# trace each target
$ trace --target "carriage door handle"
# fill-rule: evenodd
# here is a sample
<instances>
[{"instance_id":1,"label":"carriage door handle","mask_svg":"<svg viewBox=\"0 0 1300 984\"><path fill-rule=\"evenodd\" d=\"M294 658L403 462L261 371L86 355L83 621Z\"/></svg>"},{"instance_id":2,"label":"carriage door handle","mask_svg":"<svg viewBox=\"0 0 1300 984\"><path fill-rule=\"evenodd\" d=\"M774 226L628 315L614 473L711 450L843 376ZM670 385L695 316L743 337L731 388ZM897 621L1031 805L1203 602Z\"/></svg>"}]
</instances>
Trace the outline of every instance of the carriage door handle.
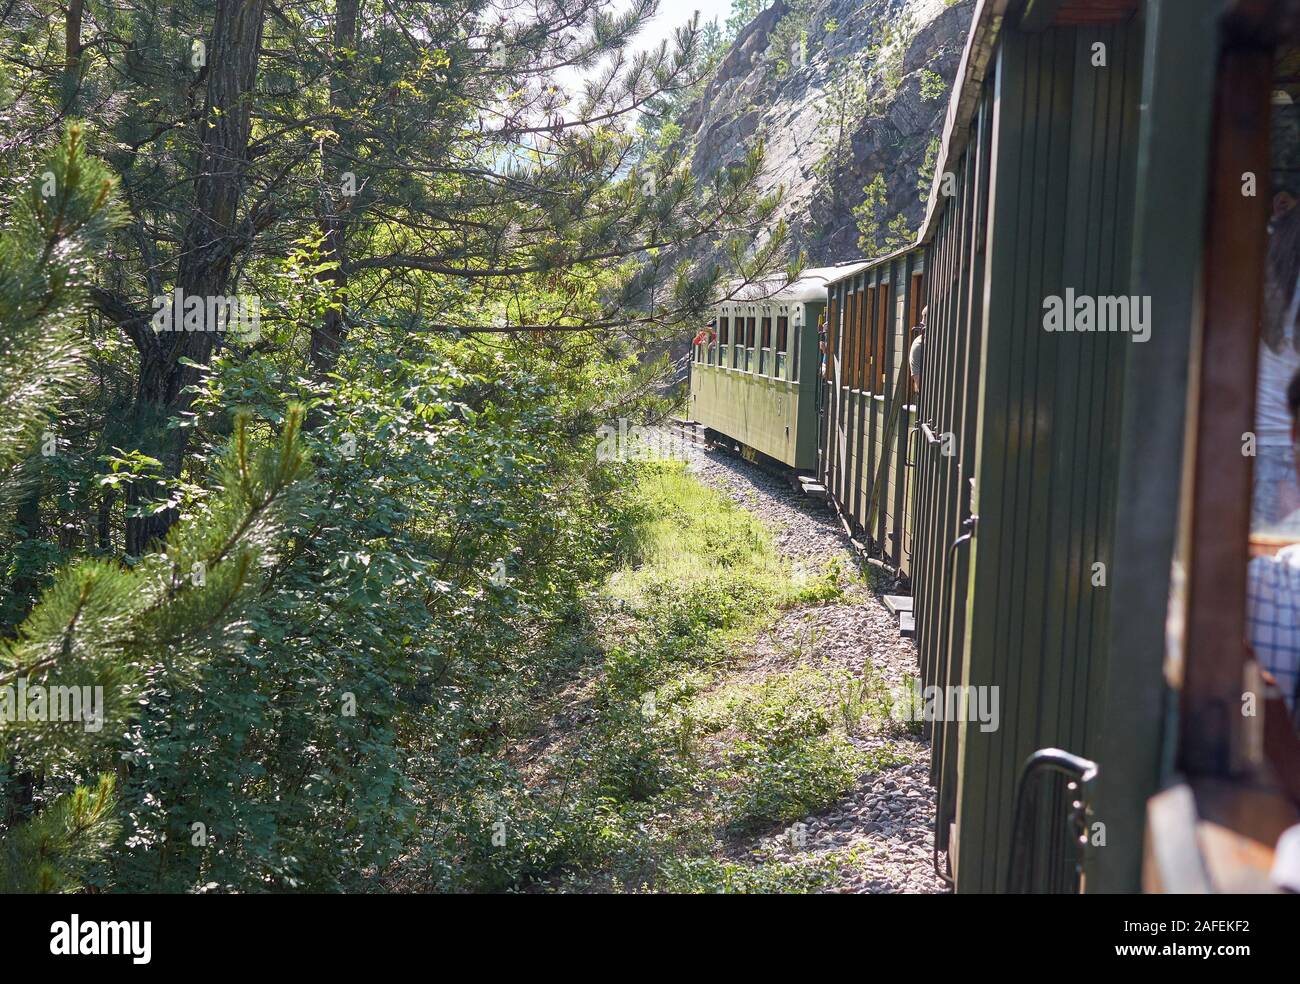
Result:
<instances>
[{"instance_id":1,"label":"carriage door handle","mask_svg":"<svg viewBox=\"0 0 1300 984\"><path fill-rule=\"evenodd\" d=\"M977 514L971 512L961 524L961 529L965 531L949 546L949 560L959 547L972 541L976 531L979 519ZM974 503L976 483L973 476L968 479L969 485L969 509Z\"/></svg>"},{"instance_id":2,"label":"carriage door handle","mask_svg":"<svg viewBox=\"0 0 1300 984\"><path fill-rule=\"evenodd\" d=\"M961 524L961 528L966 531L955 539L950 546L949 551L949 559L954 554L959 547L972 541L974 536L979 517L975 514L970 514Z\"/></svg>"}]
</instances>

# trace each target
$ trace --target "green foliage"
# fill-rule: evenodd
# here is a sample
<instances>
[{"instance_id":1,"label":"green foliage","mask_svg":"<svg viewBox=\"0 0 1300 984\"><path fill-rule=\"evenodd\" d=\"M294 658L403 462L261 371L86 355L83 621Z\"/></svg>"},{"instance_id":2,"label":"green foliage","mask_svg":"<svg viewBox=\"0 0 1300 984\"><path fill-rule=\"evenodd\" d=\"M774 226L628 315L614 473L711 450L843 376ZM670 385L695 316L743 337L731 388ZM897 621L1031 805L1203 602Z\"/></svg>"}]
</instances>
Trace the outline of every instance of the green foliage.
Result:
<instances>
[{"instance_id":1,"label":"green foliage","mask_svg":"<svg viewBox=\"0 0 1300 984\"><path fill-rule=\"evenodd\" d=\"M929 69L922 69L920 87L922 99L930 101L942 98L947 90L947 84L939 74Z\"/></svg>"},{"instance_id":2,"label":"green foliage","mask_svg":"<svg viewBox=\"0 0 1300 984\"><path fill-rule=\"evenodd\" d=\"M86 775L105 765L151 688L192 679L207 662L241 641L244 613L307 465L298 435L302 411L290 407L277 444L256 446L249 438L247 417L237 418L229 448L214 465L212 494L172 530L162 551L142 558L133 569L100 558L78 558L59 570L9 638L0 638L0 699L6 710L0 725L0 752L8 762L3 774L6 792L27 791L0 831L0 881L15 891L75 890L103 860L121 828L116 777L106 773L85 786ZM84 375L84 344L74 321L84 310L91 253L119 217L108 172L85 153L81 131L73 126L19 201L0 244L0 413L18 423L1 450L0 486L9 502L18 496L45 440L41 430ZM40 689L90 695L86 702L37 705L23 700ZM11 565L10 578L21 581L24 571Z\"/></svg>"},{"instance_id":3,"label":"green foliage","mask_svg":"<svg viewBox=\"0 0 1300 984\"><path fill-rule=\"evenodd\" d=\"M769 6L771 0L732 0L731 9L725 24L726 35L729 40L733 40L739 33L763 11Z\"/></svg>"},{"instance_id":4,"label":"green foliage","mask_svg":"<svg viewBox=\"0 0 1300 984\"><path fill-rule=\"evenodd\" d=\"M52 435L44 436L55 412L65 403L83 372L83 351L75 330L75 321L86 310L86 293L92 276L91 257L122 214L114 196L115 182L103 165L87 154L82 129L74 125L67 130L59 148L45 158L14 204L0 242L0 415L6 423L0 430L0 522L8 523L20 497L33 489L38 455L51 456L58 445Z\"/></svg>"},{"instance_id":5,"label":"green foliage","mask_svg":"<svg viewBox=\"0 0 1300 984\"><path fill-rule=\"evenodd\" d=\"M840 173L853 161L852 138L868 110L868 82L858 61L851 60L837 63L820 109L819 131L825 149L814 169L818 177L833 189L838 189Z\"/></svg>"},{"instance_id":6,"label":"green foliage","mask_svg":"<svg viewBox=\"0 0 1300 984\"><path fill-rule=\"evenodd\" d=\"M773 64L775 77L780 80L799 68L810 56L810 33L813 29L810 4L804 0L796 0L770 31L765 57Z\"/></svg>"},{"instance_id":7,"label":"green foliage","mask_svg":"<svg viewBox=\"0 0 1300 984\"><path fill-rule=\"evenodd\" d=\"M63 6L29 0L0 19L0 216L0 683L102 690L97 725L0 721L0 883L19 891L241 891L510 888L566 870L645 856L642 807L691 783L699 742L689 715L643 716L644 694L661 691L669 709L685 706L705 652L790 596L761 530L742 515L695 521L711 559L693 591L674 582L698 554L648 524L664 502L636 496L634 468L597 459L597 427L611 419L661 420L669 361L642 356L698 317L730 277L755 280L790 264L783 224L756 246L780 199L756 192L764 148L754 145L723 171L700 178L675 146L674 119L725 48L722 29L686 30L661 50L633 54L629 45L654 3L547 4L502 22L481 1L339 0L325 10L222 2L85 4L80 53L67 58ZM579 781L539 791L517 748L562 683L597 666L604 675L593 706L602 742L578 756ZM192 295L250 295L261 301L260 335L153 331L152 300L182 286ZM648 626L639 639L609 640L593 591ZM590 71L590 89L570 100L555 80L573 64ZM644 106L670 108L662 129L630 123ZM83 118L47 156L53 119ZM832 597L835 586L819 576L805 597Z\"/></svg>"},{"instance_id":8,"label":"green foliage","mask_svg":"<svg viewBox=\"0 0 1300 984\"><path fill-rule=\"evenodd\" d=\"M573 722L556 748L539 760L519 760L533 778L508 792L469 796L451 808L461 853L438 861L443 887L515 889L537 880L554 887L679 891L813 891L830 882L849 859L835 854L789 861L758 854L741 864L725 856L733 841L831 805L863 775L900 760L888 749L867 755L850 742L835 713L846 675L804 668L747 684L730 678L733 653L772 619L779 607L802 603L792 571L774 555L769 536L756 519L692 478L677 464L644 465L625 512L631 526L626 564L613 572L605 590L588 598L590 636L573 662L574 636L562 633L547 650L583 697L540 706L530 729L524 715L520 735L554 736L557 719ZM873 676L867 683L874 701L884 683ZM832 567L814 580L838 580L842 572ZM503 834L494 845L491 835L494 823Z\"/></svg>"},{"instance_id":9,"label":"green foliage","mask_svg":"<svg viewBox=\"0 0 1300 984\"><path fill-rule=\"evenodd\" d=\"M663 865L660 884L663 891L687 894L783 894L812 892L832 885L838 873L853 862L846 854L828 853L815 856L810 860L792 862L763 857L756 863L750 864L704 857L668 858Z\"/></svg>"},{"instance_id":10,"label":"green foliage","mask_svg":"<svg viewBox=\"0 0 1300 984\"><path fill-rule=\"evenodd\" d=\"M119 833L119 824L114 811L117 805L115 776L106 773L100 776L94 788L78 787L69 794L61 797L19 826L0 843L0 890L8 894L56 893L77 891L83 887L89 872L101 863Z\"/></svg>"},{"instance_id":11,"label":"green foliage","mask_svg":"<svg viewBox=\"0 0 1300 984\"><path fill-rule=\"evenodd\" d=\"M883 105L891 99L903 81L903 65L906 52L918 30L914 15L909 13L902 17L889 19L878 25L879 30L866 50L866 63L876 65L880 83L873 95L874 102L878 105Z\"/></svg>"},{"instance_id":12,"label":"green foliage","mask_svg":"<svg viewBox=\"0 0 1300 984\"><path fill-rule=\"evenodd\" d=\"M870 771L870 762L839 735L792 744L748 743L740 745L737 752L744 757L739 772L740 783L732 810L736 824L745 829L792 821L830 805L853 786L860 774Z\"/></svg>"},{"instance_id":13,"label":"green foliage","mask_svg":"<svg viewBox=\"0 0 1300 984\"><path fill-rule=\"evenodd\" d=\"M530 683L547 674L534 649L570 616L584 587L610 565L621 541L617 475L595 465L595 429L581 408L590 395L580 374L563 379L488 350L412 339L403 358L365 346L355 350L323 408L325 422L309 436L320 468L316 494L297 511L290 549L277 570L277 589L265 598L244 652L210 668L215 688L190 694L142 729L137 742L153 766L133 794L130 873L136 884L174 889L195 885L333 890L362 889L379 877L443 888L498 888L547 867L571 839L545 813L532 810L502 759L506 732L521 714ZM263 420L279 416L279 402L246 373L229 380ZM221 851L176 852L163 849L197 820L215 834ZM178 715L206 737L202 755L168 726ZM198 403L204 414L232 400L232 393L215 388ZM509 851L491 845L492 824L509 822ZM419 859L419 872L397 862L402 855Z\"/></svg>"},{"instance_id":14,"label":"green foliage","mask_svg":"<svg viewBox=\"0 0 1300 984\"><path fill-rule=\"evenodd\" d=\"M886 220L885 216L888 208L887 191L882 173L877 175L863 189L863 201L853 209L859 232L858 246L865 258L870 259L886 255L912 243L915 237L915 230L911 229L903 213L897 213Z\"/></svg>"},{"instance_id":15,"label":"green foliage","mask_svg":"<svg viewBox=\"0 0 1300 984\"><path fill-rule=\"evenodd\" d=\"M0 686L70 687L94 695L94 719L85 711L76 719L0 723L0 752L8 757L11 783L39 775L41 812L14 825L3 839L10 880L50 890L78 885L77 869L59 870L58 859L65 856L84 867L92 853L79 839L102 845L119 822L109 809L114 787L102 781L93 795L79 784L86 765L104 764L125 731L134 733L139 709L173 704L169 698L192 689L208 666L243 650L248 616L308 467L299 436L301 409L291 407L277 444L253 445L247 417L237 419L230 445L216 472L211 497L172 530L162 551L146 557L133 569L96 559L82 559L61 570L11 640L0 640ZM139 754L127 760L148 770L154 762Z\"/></svg>"},{"instance_id":16,"label":"green foliage","mask_svg":"<svg viewBox=\"0 0 1300 984\"><path fill-rule=\"evenodd\" d=\"M860 731L861 715L855 720L837 720L837 711L843 714L846 691L864 702L874 702L876 724L884 724L883 681L870 674L858 680L840 673L803 668L769 677L755 685L729 687L711 699L704 712L711 728L730 727L740 730L741 738L733 745L735 786L730 794L730 823L742 830L791 821L828 806L855 784L859 776L899 761L889 753L866 755L844 737Z\"/></svg>"},{"instance_id":17,"label":"green foliage","mask_svg":"<svg viewBox=\"0 0 1300 984\"><path fill-rule=\"evenodd\" d=\"M918 174L917 187L920 199L923 203L928 202L936 166L938 153L941 148L941 141L936 137L931 140L927 146L926 155Z\"/></svg>"}]
</instances>

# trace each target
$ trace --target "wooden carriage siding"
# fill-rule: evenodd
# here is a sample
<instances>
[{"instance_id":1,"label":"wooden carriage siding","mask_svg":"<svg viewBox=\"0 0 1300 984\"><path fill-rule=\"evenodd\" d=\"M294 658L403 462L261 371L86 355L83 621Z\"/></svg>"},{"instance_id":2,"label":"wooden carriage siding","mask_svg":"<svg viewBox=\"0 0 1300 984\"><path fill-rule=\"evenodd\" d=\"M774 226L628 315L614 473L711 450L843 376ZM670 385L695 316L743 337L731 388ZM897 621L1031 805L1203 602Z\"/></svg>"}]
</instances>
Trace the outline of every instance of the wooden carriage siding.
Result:
<instances>
[{"instance_id":1,"label":"wooden carriage siding","mask_svg":"<svg viewBox=\"0 0 1300 984\"><path fill-rule=\"evenodd\" d=\"M830 279L825 312L831 360L817 377L816 472L847 525L912 581L920 682L941 688L997 687L1001 717L996 731L962 719L927 723L937 786L936 865L946 864L959 891L1131 891L1214 887L1197 824L1217 824L1216 883L1268 888L1266 876L1244 862L1298 818L1278 793L1246 730L1264 728L1232 714L1247 654L1243 641L1247 459L1214 465L1222 475L1195 473L1208 426L1235 433L1250 426L1256 320L1232 300L1262 287L1261 211L1240 209L1238 178L1245 168L1267 175L1268 56L1280 18L1300 32L1300 3L1247 3L1245 0L979 0L950 101L924 224L913 247L850 269ZM1104 826L1104 843L1078 853L1063 779L1045 780L1028 823L1012 836L1018 789L1037 750L1058 748L1095 761L1087 818ZM1148 297L1156 320L1149 340L1136 345L1127 333L1045 332L1043 301L1071 290L1077 295ZM919 395L910 392L906 362L911 328L929 304L923 379ZM806 308L799 382L805 402L814 390L816 313ZM1207 215L1231 226L1223 241L1251 244L1228 259L1207 264ZM1189 574L1184 594L1171 596L1170 567L1189 511L1202 538L1180 544ZM1173 635L1166 654L1166 615L1171 601L1210 597L1187 613L1190 636ZM1245 65L1254 101L1242 111L1220 66ZM745 401L725 392L710 397L711 413L747 413ZM1237 524L1226 538L1212 528L1225 509ZM1215 375L1214 404L1201 407L1206 375Z\"/></svg>"},{"instance_id":2,"label":"wooden carriage siding","mask_svg":"<svg viewBox=\"0 0 1300 984\"><path fill-rule=\"evenodd\" d=\"M827 362L823 410L827 424L819 429L818 476L853 533L862 535L885 562L905 575L910 575L912 547L909 522L911 491L906 449L915 417L907 360L911 326L920 316L921 253L909 251L832 282L828 288L828 345L835 357Z\"/></svg>"},{"instance_id":3,"label":"wooden carriage siding","mask_svg":"<svg viewBox=\"0 0 1300 984\"><path fill-rule=\"evenodd\" d=\"M964 874L976 888L996 886L1009 865L1009 829L1017 772L1027 756L1037 748L1058 747L1096 760L1095 734L1107 670L1106 625L1111 592L1094 585L1094 564L1111 564L1119 414L1125 358L1134 343L1120 334L1046 333L1042 326L1043 297L1063 295L1068 287L1092 296L1127 294L1141 63L1141 24L1131 19L1124 24L1007 32L999 46L994 81L998 92L993 153L985 327L972 511L980 517L972 547L966 679L1003 686L1004 732L993 736L962 727L958 829L991 846ZM1044 846L1055 866L1050 885L1063 888L1071 860L1066 827L1058 823ZM1090 64L1094 43L1104 43L1109 63L1103 72ZM1057 788L1055 817L1065 816L1063 791Z\"/></svg>"},{"instance_id":4,"label":"wooden carriage siding","mask_svg":"<svg viewBox=\"0 0 1300 984\"><path fill-rule=\"evenodd\" d=\"M1116 334L1048 334L1042 328L1042 301L1048 295L1128 293L1143 25L1133 3L1022 5L1008 17L1008 2L986 2L977 12L952 99L929 209L917 244L830 285L828 309L833 362L826 375L825 418L819 432L819 475L844 516L893 565L912 575L920 674L924 686L999 688L1001 727L986 733L975 720L928 723L937 797L936 849L947 852L958 892L995 892L1008 888L1015 792L1023 763L1036 750L1053 746L1096 759L1107 666L1108 592L1092 586L1093 564L1111 558L1123 372L1131 341ZM1030 855L1036 890L1065 891L1074 887L1075 846L1070 839L1064 785L1055 784L1035 819ZM915 405L908 386L907 349L922 303L929 306L922 387ZM1091 62L1096 42L1105 46L1107 66L1100 71Z\"/></svg>"}]
</instances>

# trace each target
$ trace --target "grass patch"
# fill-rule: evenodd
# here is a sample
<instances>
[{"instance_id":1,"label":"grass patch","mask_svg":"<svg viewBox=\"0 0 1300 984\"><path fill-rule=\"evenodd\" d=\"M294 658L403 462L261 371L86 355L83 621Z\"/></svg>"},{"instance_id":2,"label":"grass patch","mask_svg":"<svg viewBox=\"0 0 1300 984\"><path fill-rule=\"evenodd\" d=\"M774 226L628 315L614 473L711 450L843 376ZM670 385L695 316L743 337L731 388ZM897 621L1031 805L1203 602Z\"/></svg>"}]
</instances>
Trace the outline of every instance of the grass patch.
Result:
<instances>
[{"instance_id":1,"label":"grass patch","mask_svg":"<svg viewBox=\"0 0 1300 984\"><path fill-rule=\"evenodd\" d=\"M727 678L737 652L788 607L841 601L852 576L839 562L801 571L777 556L769 531L758 519L688 475L679 463L653 463L642 469L627 562L590 603L602 662L580 731L548 768L555 781L526 805L532 817L519 844L531 846L529 861L514 868L563 891L587 881L606 889L727 892L812 891L831 882L846 859L822 854L792 861L764 855L734 860L734 840L831 806L866 773L902 760L888 751L867 754L849 737L877 724L887 699L880 678L804 667L742 684Z\"/></svg>"},{"instance_id":2,"label":"grass patch","mask_svg":"<svg viewBox=\"0 0 1300 984\"><path fill-rule=\"evenodd\" d=\"M857 851L850 850L810 855L806 860L792 861L759 855L752 864L706 857L674 858L665 862L661 871L660 888L665 891L687 894L774 894L807 893L834 885L843 870L857 862Z\"/></svg>"}]
</instances>

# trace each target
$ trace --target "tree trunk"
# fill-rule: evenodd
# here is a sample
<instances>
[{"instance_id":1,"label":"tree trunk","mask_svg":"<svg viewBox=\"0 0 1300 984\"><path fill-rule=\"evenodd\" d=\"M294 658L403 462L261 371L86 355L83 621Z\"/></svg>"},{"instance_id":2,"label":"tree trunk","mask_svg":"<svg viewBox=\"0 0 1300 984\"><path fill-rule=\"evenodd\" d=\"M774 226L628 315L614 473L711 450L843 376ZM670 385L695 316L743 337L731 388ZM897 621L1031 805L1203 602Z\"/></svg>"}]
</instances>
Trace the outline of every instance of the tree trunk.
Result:
<instances>
[{"instance_id":1,"label":"tree trunk","mask_svg":"<svg viewBox=\"0 0 1300 984\"><path fill-rule=\"evenodd\" d=\"M256 79L266 0L217 0L211 41L207 48L208 70L205 110L198 123L201 136L194 187L194 206L183 238L176 283L184 297L210 298L227 294L232 263L239 239L238 218L247 167L251 125L252 94ZM213 330L168 332L156 335L157 342L141 355L136 401L137 423L158 422L185 412L192 402L185 390L198 381L198 369L180 363L182 357L203 366L209 362L218 337ZM164 535L177 517L171 508L154 516L127 519L127 553L139 554ZM159 457L168 477L180 477L187 446L188 431L181 429L161 433ZM138 504L147 489L129 488L127 503Z\"/></svg>"},{"instance_id":2,"label":"tree trunk","mask_svg":"<svg viewBox=\"0 0 1300 984\"><path fill-rule=\"evenodd\" d=\"M350 86L355 55L357 18L360 0L340 0L336 3L330 102L335 132L338 136L333 148L324 150L326 187L333 190L324 198L319 224L323 234L323 249L326 260L335 262L336 267L318 273L318 280L328 284L335 297L341 298L347 279L343 269L346 259L347 223L354 218L351 213L355 198L341 195L342 175L356 168L356 149L352 122L349 115L353 102ZM341 306L329 308L321 324L313 326L310 343L311 361L314 370L319 377L333 371L337 363L339 349L346 334L345 312Z\"/></svg>"},{"instance_id":3,"label":"tree trunk","mask_svg":"<svg viewBox=\"0 0 1300 984\"><path fill-rule=\"evenodd\" d=\"M63 84L63 110L66 115L74 110L80 86L82 45L80 40L84 7L84 0L69 0L65 18L65 66Z\"/></svg>"},{"instance_id":4,"label":"tree trunk","mask_svg":"<svg viewBox=\"0 0 1300 984\"><path fill-rule=\"evenodd\" d=\"M16 512L16 527L22 530L23 540L28 543L49 541L50 534L41 521L40 502L44 484L42 479L19 503ZM12 583L11 588L14 598L20 601L21 607L15 623L20 622L38 595L41 585L40 578L28 567L23 567ZM12 626L3 625L4 634L9 634Z\"/></svg>"}]
</instances>

